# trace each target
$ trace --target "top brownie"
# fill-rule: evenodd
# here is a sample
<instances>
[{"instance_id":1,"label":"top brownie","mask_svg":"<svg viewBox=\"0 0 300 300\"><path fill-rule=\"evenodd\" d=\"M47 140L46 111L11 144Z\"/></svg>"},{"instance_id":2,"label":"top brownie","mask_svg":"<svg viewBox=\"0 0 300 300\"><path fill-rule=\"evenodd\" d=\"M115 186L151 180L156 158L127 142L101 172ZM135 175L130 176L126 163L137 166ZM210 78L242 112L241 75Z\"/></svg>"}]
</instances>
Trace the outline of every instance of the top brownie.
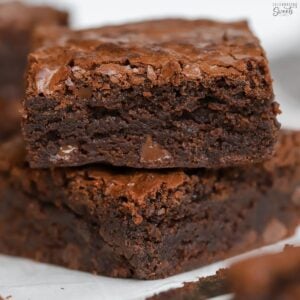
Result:
<instances>
[{"instance_id":1,"label":"top brownie","mask_svg":"<svg viewBox=\"0 0 300 300\"><path fill-rule=\"evenodd\" d=\"M200 20L165 19L78 31L70 31L66 29L39 32L37 49L30 55L27 76L27 91L24 103L23 132L27 143L28 159L32 167L72 166L98 162L121 166L140 168L200 167L213 168L259 162L271 156L279 127L276 116L280 110L274 100L270 75L267 60L258 40L244 21L228 23Z\"/></svg>"},{"instance_id":2,"label":"top brownie","mask_svg":"<svg viewBox=\"0 0 300 300\"><path fill-rule=\"evenodd\" d=\"M34 6L12 1L0 3L0 80L0 96L6 100L10 99L15 100L24 96L24 74L31 41L31 36L33 31L36 27L41 25L45 26L52 25L66 25L68 21L68 17L67 13L57 10L47 6Z\"/></svg>"}]
</instances>

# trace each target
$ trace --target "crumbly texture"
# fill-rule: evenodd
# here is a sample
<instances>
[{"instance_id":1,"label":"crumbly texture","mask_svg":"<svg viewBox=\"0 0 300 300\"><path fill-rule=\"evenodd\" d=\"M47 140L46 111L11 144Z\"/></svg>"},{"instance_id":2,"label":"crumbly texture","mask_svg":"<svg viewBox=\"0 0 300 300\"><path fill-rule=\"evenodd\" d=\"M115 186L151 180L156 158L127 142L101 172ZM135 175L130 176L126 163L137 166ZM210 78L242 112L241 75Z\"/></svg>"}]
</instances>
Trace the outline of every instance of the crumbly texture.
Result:
<instances>
[{"instance_id":1,"label":"crumbly texture","mask_svg":"<svg viewBox=\"0 0 300 300\"><path fill-rule=\"evenodd\" d=\"M199 278L197 281L193 282L184 283L184 286L180 288L174 289L154 295L153 297L147 298L147 300L171 300L169 299L176 300L203 300L225 294L229 292L229 288L227 280L227 270L221 269L214 275L206 277Z\"/></svg>"},{"instance_id":2,"label":"crumbly texture","mask_svg":"<svg viewBox=\"0 0 300 300\"><path fill-rule=\"evenodd\" d=\"M25 68L30 47L31 36L34 29L38 26L55 25L66 25L68 18L67 13L56 10L46 6L32 6L12 1L11 1L0 4L0 81L0 97L12 99L14 100L24 96L24 76Z\"/></svg>"},{"instance_id":3,"label":"crumbly texture","mask_svg":"<svg viewBox=\"0 0 300 300\"><path fill-rule=\"evenodd\" d=\"M0 250L5 253L19 255L76 269L117 277L131 277L145 279L161 278L198 267L263 245L273 243L292 234L299 220L300 146L300 133L287 132L282 133L276 156L266 163L252 166L214 170L203 169L195 170L180 170L142 171L127 169L110 169L98 166L64 169L30 169L22 160L23 155L22 142L16 140L11 145L5 144L0 165L1 185ZM18 150L22 154L13 155L14 150ZM7 152L11 157L7 159Z\"/></svg>"},{"instance_id":4,"label":"crumbly texture","mask_svg":"<svg viewBox=\"0 0 300 300\"><path fill-rule=\"evenodd\" d=\"M296 300L300 299L300 247L288 247L282 253L271 254L253 258L241 262L231 267L228 272L229 282L233 289L236 300L278 300L283 299L292 300Z\"/></svg>"},{"instance_id":5,"label":"crumbly texture","mask_svg":"<svg viewBox=\"0 0 300 300\"><path fill-rule=\"evenodd\" d=\"M139 168L199 167L214 168L259 162L271 156L279 127L276 119L279 109L273 98L271 79L266 55L245 21L228 23L200 20L166 19L79 31L57 30L38 32L37 45L42 46L30 55L27 76L27 90L24 108L23 132L28 146L28 159L32 167L73 166L96 162Z\"/></svg>"}]
</instances>

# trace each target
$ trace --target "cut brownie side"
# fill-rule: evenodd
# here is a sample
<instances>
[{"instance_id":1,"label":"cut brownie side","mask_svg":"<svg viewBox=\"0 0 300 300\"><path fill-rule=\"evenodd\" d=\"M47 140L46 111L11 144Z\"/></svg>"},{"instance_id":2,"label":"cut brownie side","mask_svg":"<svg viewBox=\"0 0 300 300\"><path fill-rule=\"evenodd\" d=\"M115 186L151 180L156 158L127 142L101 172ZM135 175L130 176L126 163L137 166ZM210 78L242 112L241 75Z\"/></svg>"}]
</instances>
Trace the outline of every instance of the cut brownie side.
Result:
<instances>
[{"instance_id":1,"label":"cut brownie side","mask_svg":"<svg viewBox=\"0 0 300 300\"><path fill-rule=\"evenodd\" d=\"M151 279L164 277L195 268L262 245L272 243L292 234L299 220L300 146L300 133L287 132L281 134L276 156L267 162L249 167L217 170L199 169L201 170L143 171L123 169L113 170L98 166L54 170L30 169L26 164L14 163L8 164L5 153L4 157L1 195L0 250L5 253L20 255L77 269L113 276ZM11 150L23 147L12 145Z\"/></svg>"},{"instance_id":2,"label":"cut brownie side","mask_svg":"<svg viewBox=\"0 0 300 300\"><path fill-rule=\"evenodd\" d=\"M31 6L11 1L0 4L0 63L1 67L0 74L0 95L5 98L18 98L23 96L24 84L23 86L24 76L28 52L29 54L31 36L33 29L40 25L66 25L68 18L67 13L56 10L46 6Z\"/></svg>"},{"instance_id":3,"label":"cut brownie side","mask_svg":"<svg viewBox=\"0 0 300 300\"><path fill-rule=\"evenodd\" d=\"M28 147L28 158L32 167L73 166L96 162L139 168L200 167L212 168L236 165L261 161L271 156L279 127L275 117L279 111L278 106L274 101L268 63L263 50L245 22L225 23L202 20L191 21L183 20L160 20L79 31L56 30L50 34L39 32L39 44L45 45L30 55L30 64L27 76L28 83L23 126L23 130Z\"/></svg>"},{"instance_id":4,"label":"cut brownie side","mask_svg":"<svg viewBox=\"0 0 300 300\"><path fill-rule=\"evenodd\" d=\"M300 247L288 247L283 252L256 257L241 262L231 267L228 272L229 282L232 287L235 294L234 300L278 300L283 299L292 300L296 300L300 299Z\"/></svg>"}]
</instances>

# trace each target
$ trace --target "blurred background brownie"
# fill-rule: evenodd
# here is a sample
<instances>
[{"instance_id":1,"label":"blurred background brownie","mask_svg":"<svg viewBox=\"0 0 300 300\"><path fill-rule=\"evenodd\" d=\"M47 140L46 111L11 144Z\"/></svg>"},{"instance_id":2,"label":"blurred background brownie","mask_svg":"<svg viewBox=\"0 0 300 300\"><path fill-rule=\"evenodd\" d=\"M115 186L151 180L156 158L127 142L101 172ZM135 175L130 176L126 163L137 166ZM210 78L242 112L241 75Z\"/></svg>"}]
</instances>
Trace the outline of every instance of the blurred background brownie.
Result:
<instances>
[{"instance_id":1,"label":"blurred background brownie","mask_svg":"<svg viewBox=\"0 0 300 300\"><path fill-rule=\"evenodd\" d=\"M288 246L283 252L255 257L238 263L230 268L228 272L229 282L235 295L233 299L240 300L300 300L300 247L296 247Z\"/></svg>"},{"instance_id":2,"label":"blurred background brownie","mask_svg":"<svg viewBox=\"0 0 300 300\"><path fill-rule=\"evenodd\" d=\"M146 300L165 300L169 299L176 300L202 300L231 293L235 300L300 300L300 246L286 246L283 252L262 255L246 259L232 265L230 268L217 271L215 275L199 278L197 281L184 283L183 287L176 288L165 291L148 298Z\"/></svg>"},{"instance_id":3,"label":"blurred background brownie","mask_svg":"<svg viewBox=\"0 0 300 300\"><path fill-rule=\"evenodd\" d=\"M48 30L39 35L40 41L45 41L45 46L33 52L30 56L27 78L28 85L24 107L23 129L27 146L29 163L32 167L75 166L98 162L119 166L142 168L199 167L216 168L260 162L272 155L279 125L276 119L279 109L274 100L268 62L258 40L250 30L246 22L223 23L206 20L165 19L78 31L59 31L47 41Z\"/></svg>"},{"instance_id":4,"label":"blurred background brownie","mask_svg":"<svg viewBox=\"0 0 300 300\"><path fill-rule=\"evenodd\" d=\"M24 73L31 42L32 31L39 25L67 25L68 19L68 14L46 6L31 6L18 2L10 1L8 2L0 3L0 63L1 67L0 74L0 96L7 98L16 98L23 96L24 86Z\"/></svg>"},{"instance_id":5,"label":"blurred background brownie","mask_svg":"<svg viewBox=\"0 0 300 300\"><path fill-rule=\"evenodd\" d=\"M106 168L97 165L73 168L41 169L30 169L24 161L24 144L20 138L2 145L0 181L2 185L0 199L0 251L7 254L23 256L76 269L117 277L131 277L145 279L161 278L198 267L263 245L273 243L292 234L299 221L300 145L300 132L282 132L275 156L264 163L250 166L212 170L205 169L191 170L167 170L153 171L118 168Z\"/></svg>"}]
</instances>

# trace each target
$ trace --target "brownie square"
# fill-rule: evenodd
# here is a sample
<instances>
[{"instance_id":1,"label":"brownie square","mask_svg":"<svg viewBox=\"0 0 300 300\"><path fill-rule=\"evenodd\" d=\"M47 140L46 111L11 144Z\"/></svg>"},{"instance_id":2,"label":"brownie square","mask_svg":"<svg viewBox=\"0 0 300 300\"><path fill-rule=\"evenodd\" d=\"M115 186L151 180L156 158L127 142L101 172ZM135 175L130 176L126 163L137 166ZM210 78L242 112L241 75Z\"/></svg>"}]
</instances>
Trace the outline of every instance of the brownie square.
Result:
<instances>
[{"instance_id":1,"label":"brownie square","mask_svg":"<svg viewBox=\"0 0 300 300\"><path fill-rule=\"evenodd\" d=\"M282 132L277 149L277 154L269 161L251 166L212 170L205 169L191 170L156 170L110 169L98 166L49 169L30 169L24 161L23 142L17 139L0 146L0 251L12 255L17 255L72 268L115 277L130 277L146 279L161 278L198 267L256 247L275 242L292 234L299 220L300 146L300 132Z\"/></svg>"},{"instance_id":2,"label":"brownie square","mask_svg":"<svg viewBox=\"0 0 300 300\"><path fill-rule=\"evenodd\" d=\"M51 33L47 30L44 35L40 32L39 41L43 46L32 53L27 74L27 91L24 103L24 116L23 129L28 151L28 158L32 167L75 166L98 162L119 166L126 166L138 168L164 168L177 167L196 168L200 167L213 168L259 162L271 156L279 127L276 119L279 109L274 100L267 58L259 42L244 21L227 23L202 20L167 19L78 31L58 30Z\"/></svg>"},{"instance_id":3,"label":"brownie square","mask_svg":"<svg viewBox=\"0 0 300 300\"><path fill-rule=\"evenodd\" d=\"M27 60L27 56L29 52L32 32L38 25L66 25L68 21L68 14L46 6L32 6L20 3L20 2L9 1L9 2L0 3L0 63L1 67L0 72L0 97L16 99L23 96L24 92L24 74Z\"/></svg>"}]
</instances>

